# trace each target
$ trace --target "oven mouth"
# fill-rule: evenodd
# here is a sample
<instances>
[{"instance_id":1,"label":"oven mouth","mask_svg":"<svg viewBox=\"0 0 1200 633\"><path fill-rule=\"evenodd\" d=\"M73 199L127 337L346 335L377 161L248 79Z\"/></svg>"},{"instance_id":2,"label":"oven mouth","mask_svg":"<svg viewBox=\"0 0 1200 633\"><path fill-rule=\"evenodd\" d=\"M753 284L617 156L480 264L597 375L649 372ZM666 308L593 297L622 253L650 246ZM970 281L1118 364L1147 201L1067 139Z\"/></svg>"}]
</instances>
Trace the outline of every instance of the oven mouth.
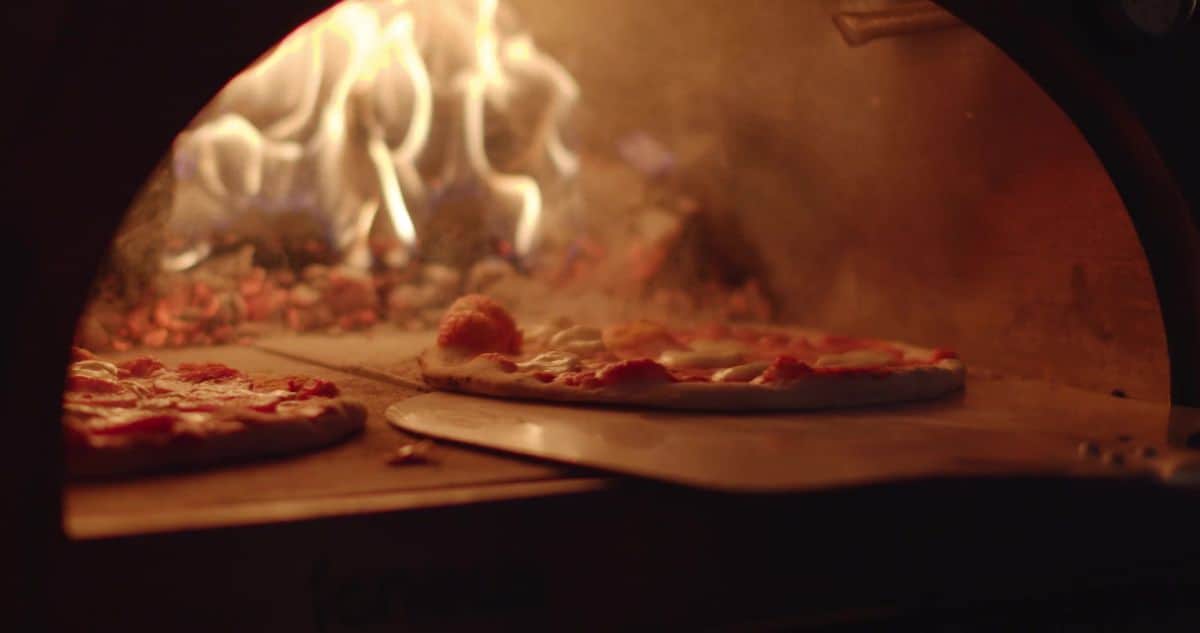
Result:
<instances>
[{"instance_id":1,"label":"oven mouth","mask_svg":"<svg viewBox=\"0 0 1200 633\"><path fill-rule=\"evenodd\" d=\"M633 24L625 42L641 49L604 67L617 48L535 0L513 0L528 21L490 0L454 2L343 2L303 26L228 83L177 137L132 204L109 249L75 333L77 345L117 358L148 353L176 360L245 358L249 364L318 368L400 389L406 397L426 389L415 361L450 303L467 292L492 295L530 325L560 317L603 323L644 318L693 323L804 324L865 337L963 348L978 380L1003 390L1025 379L1085 389L1088 403L1162 398L1168 386L1155 287L1120 195L1074 124L1011 59L954 16L932 5L813 3L789 10L813 37L796 39L760 11L730 9L718 18L682 22L677 39L654 40L657 29ZM1073 427L1056 439L1074 459L1077 442L1107 440ZM961 50L976 66L944 64L945 48ZM763 38L753 47L736 36L752 26ZM715 52L696 58L697 43L710 41ZM1075 232L1080 239L1061 249L1054 241ZM961 463L978 466L997 463L978 455ZM1157 438L1161 415L1145 417ZM655 9L669 23L673 7Z\"/></svg>"},{"instance_id":2,"label":"oven mouth","mask_svg":"<svg viewBox=\"0 0 1200 633\"><path fill-rule=\"evenodd\" d=\"M810 487L767 495L719 494L639 482L644 473L564 466L499 450L435 440L430 463L388 463L412 439L386 426L386 407L445 396L427 393L408 363L431 336L432 316L400 310L436 294L456 274L455 294L476 277L528 298L559 230L545 223L526 253L516 247L520 199L497 210L493 222L462 221L474 192L455 189L458 211L422 219L413 211L417 249L399 250L389 210L381 210L365 267L342 261L335 237L309 214L231 226L232 239L217 235L203 261L163 271L163 255L187 252L155 231L143 249L133 228L176 175L171 153L129 209L159 157L224 82L322 7L316 1L251 6L235 3L132 3L135 11L85 4L23 8L40 18L13 32L29 89L6 101L14 223L4 253L15 306L4 312L4 399L12 421L6 496L16 537L5 551L13 577L20 576L17 618L107 621L280 621L265 605L293 604L284 616L362 629L362 605L456 624L467 616L511 617L523 629L550 619L546 604L566 604L563 621L614 624L683 614L687 626L834 605L946 607L995 596L1040 601L1041 593L1077 591L1081 575L1116 587L1105 604L1163 597L1128 580L1177 585L1186 556L1200 402L1196 209L1187 96L1170 89L1195 55L1185 36L1112 48L1081 16L1091 5L939 2L970 28L926 16L927 3L857 0L726 5L685 0L556 3L550 0L510 0L524 19L515 25L578 83L562 144L581 158L573 195L632 193L624 202L657 217L642 224L610 227L590 202L581 216L650 245L654 237L680 233L655 282L677 283L697 295L682 300L651 287L629 309L690 313L694 302L769 321L959 348L975 371L961 399L885 412L851 411L819 425L821 434L858 430L841 448L811 456L826 484L851 462L862 473L899 462L902 452L871 461L882 427L929 426L921 433L946 439L1003 434L995 453L960 453L949 439L938 459L970 472L962 476L877 471L844 487ZM72 339L115 359L150 353L169 363L214 360L250 371L320 374L369 403L368 427L361 436L323 453L92 483L65 481L60 423L64 367ZM216 312L279 295L256 306L272 318L218 337L205 292L227 283ZM859 14L918 3L913 30L892 34ZM758 438L758 447L788 446L786 415L739 435ZM631 251L579 241L572 266ZM330 314L296 318L312 327L291 328L286 308L306 306L314 294ZM369 284L377 322L335 302L360 303ZM631 451L656 439L606 429ZM646 420L651 425L698 424L702 418ZM221 260L215 286L196 275ZM471 242L462 260L438 251ZM307 270L325 278L295 293Z\"/></svg>"},{"instance_id":3,"label":"oven mouth","mask_svg":"<svg viewBox=\"0 0 1200 633\"><path fill-rule=\"evenodd\" d=\"M429 331L456 295L487 292L533 323L561 316L602 322L633 319L795 323L843 333L955 348L981 364L1094 389L1160 399L1166 379L1153 283L1116 191L1072 125L1019 68L944 10L928 3L838 3L793 9L811 35L834 39L800 48L766 25L761 10L723 11L719 21L688 23L677 39L654 43L653 28L630 29L621 46L638 48L622 57L560 11L531 0L503 3L467 0L445 3L342 2L307 23L230 81L178 136L133 203L98 275L75 341L93 350L159 349L246 342L272 332ZM936 66L936 46L963 46L997 91L1010 91L1024 110L1013 113L959 67L936 68L959 88L937 95L912 68ZM755 72L819 53L860 81L829 83L833 70L791 70L798 94L772 86ZM1096 223L1072 250L1052 243L1078 221ZM764 32L763 46L751 49L728 38L743 23ZM1059 221L1047 232L1047 219L1081 203L1097 210ZM712 53L689 62L695 42L711 40ZM659 58L677 71L655 71L646 61ZM1033 141L1055 148L1036 161Z\"/></svg>"}]
</instances>

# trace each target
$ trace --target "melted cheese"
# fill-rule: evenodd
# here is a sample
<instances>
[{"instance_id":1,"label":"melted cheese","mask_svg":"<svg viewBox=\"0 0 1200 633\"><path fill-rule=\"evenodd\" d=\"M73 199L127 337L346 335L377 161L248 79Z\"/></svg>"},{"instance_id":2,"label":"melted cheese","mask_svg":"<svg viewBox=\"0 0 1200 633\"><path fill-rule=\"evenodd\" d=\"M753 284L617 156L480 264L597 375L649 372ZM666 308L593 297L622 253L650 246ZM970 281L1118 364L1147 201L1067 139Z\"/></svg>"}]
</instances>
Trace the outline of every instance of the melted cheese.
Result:
<instances>
[{"instance_id":1,"label":"melted cheese","mask_svg":"<svg viewBox=\"0 0 1200 633\"><path fill-rule=\"evenodd\" d=\"M815 363L816 367L863 368L884 366L890 364L894 359L893 355L883 351L877 350L864 349L851 351L843 353L826 355L819 358Z\"/></svg>"},{"instance_id":2,"label":"melted cheese","mask_svg":"<svg viewBox=\"0 0 1200 633\"><path fill-rule=\"evenodd\" d=\"M104 361L94 359L79 361L74 363L68 368L71 375L80 376L105 380L111 380L118 377L118 367L111 363Z\"/></svg>"},{"instance_id":3,"label":"melted cheese","mask_svg":"<svg viewBox=\"0 0 1200 633\"><path fill-rule=\"evenodd\" d=\"M574 325L570 319L565 317L559 317L547 322L543 323L533 328L526 334L525 338L529 341L543 344L547 343L558 333Z\"/></svg>"},{"instance_id":4,"label":"melted cheese","mask_svg":"<svg viewBox=\"0 0 1200 633\"><path fill-rule=\"evenodd\" d=\"M575 325L562 330L557 333L550 338L548 346L552 350L568 352L581 355L586 355L604 351L606 347L602 339L601 331L594 327Z\"/></svg>"},{"instance_id":5,"label":"melted cheese","mask_svg":"<svg viewBox=\"0 0 1200 633\"><path fill-rule=\"evenodd\" d=\"M546 371L556 373L576 371L581 367L580 357L570 352L560 351L549 351L538 355L526 361L517 364L518 368L528 371Z\"/></svg>"},{"instance_id":6,"label":"melted cheese","mask_svg":"<svg viewBox=\"0 0 1200 633\"><path fill-rule=\"evenodd\" d=\"M759 376L770 364L766 362L754 362L735 366L723 369L714 373L711 379L714 382L748 382Z\"/></svg>"},{"instance_id":7,"label":"melted cheese","mask_svg":"<svg viewBox=\"0 0 1200 633\"><path fill-rule=\"evenodd\" d=\"M668 368L677 369L705 369L729 367L741 363L743 354L739 351L724 349L713 349L709 350L666 350L659 357L659 362Z\"/></svg>"}]
</instances>

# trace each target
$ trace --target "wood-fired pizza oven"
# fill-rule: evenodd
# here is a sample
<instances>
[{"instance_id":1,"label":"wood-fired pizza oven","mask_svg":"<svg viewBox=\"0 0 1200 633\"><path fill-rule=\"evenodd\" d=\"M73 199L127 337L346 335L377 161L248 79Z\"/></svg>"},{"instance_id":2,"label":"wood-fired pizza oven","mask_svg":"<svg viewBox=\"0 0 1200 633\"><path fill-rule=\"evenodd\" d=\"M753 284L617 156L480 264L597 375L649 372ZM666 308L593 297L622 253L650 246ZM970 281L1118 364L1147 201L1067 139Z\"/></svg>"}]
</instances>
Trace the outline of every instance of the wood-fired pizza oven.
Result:
<instances>
[{"instance_id":1,"label":"wood-fired pizza oven","mask_svg":"<svg viewBox=\"0 0 1200 633\"><path fill-rule=\"evenodd\" d=\"M12 10L5 125L7 308L0 326L7 428L6 521L17 529L3 549L16 628L346 631L565 628L812 628L903 624L1019 627L1111 624L1124 631L1186 626L1197 619L1185 596L1200 578L1193 525L1200 421L1200 104L1186 87L1200 58L1195 2L983 2L900 0L421 1L214 3L52 3ZM958 350L971 369L966 395L941 404L900 409L902 422L852 410L827 419L832 458L797 458L791 488L729 493L611 472L592 462L546 461L457 444L438 444L432 464L388 466L386 456L407 438L386 424L385 408L422 392L414 360L448 300L476 289L500 296L533 319L565 311L766 320ZM59 420L63 370L73 340L115 356L149 351L171 361L216 359L248 370L328 374L369 407L368 431L347 444L300 457L171 475L84 483L64 481ZM182 334L163 326L132 327L128 310L154 303L196 273L238 282L257 274L281 294L264 317ZM296 287L340 269L374 280L377 296L348 308L321 292L297 309ZM328 50L273 45L319 14L304 34ZM963 454L958 443L983 435L1005 451ZM505 66L454 70L486 57Z\"/></svg>"}]
</instances>

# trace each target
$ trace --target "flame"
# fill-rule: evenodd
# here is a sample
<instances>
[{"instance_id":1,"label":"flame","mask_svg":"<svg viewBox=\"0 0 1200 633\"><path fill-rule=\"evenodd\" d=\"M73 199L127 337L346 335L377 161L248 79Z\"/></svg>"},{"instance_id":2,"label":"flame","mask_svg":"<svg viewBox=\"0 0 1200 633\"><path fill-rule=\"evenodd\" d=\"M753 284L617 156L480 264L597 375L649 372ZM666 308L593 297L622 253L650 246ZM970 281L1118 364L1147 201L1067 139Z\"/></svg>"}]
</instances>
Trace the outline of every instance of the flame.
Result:
<instances>
[{"instance_id":1,"label":"flame","mask_svg":"<svg viewBox=\"0 0 1200 633\"><path fill-rule=\"evenodd\" d=\"M174 234L190 236L189 251L168 253L163 266L177 270L195 264L208 254L207 234L251 209L268 213L304 210L321 222L346 262L364 266L370 261L367 239L382 207L398 239L411 250L419 245L416 215L436 212L432 190L465 180L481 183L494 199L517 215L511 240L520 256L532 251L545 208L541 179L571 179L579 170L579 159L565 144L561 133L580 90L569 73L522 32L506 32L498 23L502 7L494 0L352 0L339 4L293 33L260 61L230 82L192 128L180 135L175 144L176 202L168 225ZM488 106L507 117L517 96L534 84L549 87L550 101L541 107L528 155L540 155L551 168L505 173L494 168L485 145ZM429 153L430 143L436 136L451 151ZM452 162L463 156L464 164L432 165L430 155ZM456 134L434 135L436 126L461 130ZM457 127L448 119L461 117Z\"/></svg>"},{"instance_id":2,"label":"flame","mask_svg":"<svg viewBox=\"0 0 1200 633\"><path fill-rule=\"evenodd\" d=\"M368 149L380 181L385 205L399 237L407 244L415 244L416 238L415 228L404 200L400 183L394 170L400 170L411 188L420 191L421 185L416 168L416 161L427 142L431 126L433 96L428 72L413 39L413 23L410 15L399 15L392 19L384 30L385 46L381 46L367 77L371 81L392 58L398 60L410 79L413 96L412 116L404 139L394 151L388 150L381 125L372 119L368 121L369 138Z\"/></svg>"},{"instance_id":3,"label":"flame","mask_svg":"<svg viewBox=\"0 0 1200 633\"><path fill-rule=\"evenodd\" d=\"M474 72L465 72L460 80L464 87L464 121L467 154L473 168L498 191L519 199L521 210L513 241L518 254L527 255L532 247L542 210L541 190L536 180L527 176L499 173L492 168L484 149L484 100L490 98L503 104L512 83L504 68L509 67L525 71L549 80L558 89L553 92L557 97L550 111L552 122L562 124L578 96L578 88L572 77L553 59L540 53L527 36L519 35L506 40L502 48L494 30L497 0L479 0L475 36L477 62ZM558 125L552 125L541 131L549 156L560 173L572 177L578 171L578 157L567 149L561 138Z\"/></svg>"}]
</instances>

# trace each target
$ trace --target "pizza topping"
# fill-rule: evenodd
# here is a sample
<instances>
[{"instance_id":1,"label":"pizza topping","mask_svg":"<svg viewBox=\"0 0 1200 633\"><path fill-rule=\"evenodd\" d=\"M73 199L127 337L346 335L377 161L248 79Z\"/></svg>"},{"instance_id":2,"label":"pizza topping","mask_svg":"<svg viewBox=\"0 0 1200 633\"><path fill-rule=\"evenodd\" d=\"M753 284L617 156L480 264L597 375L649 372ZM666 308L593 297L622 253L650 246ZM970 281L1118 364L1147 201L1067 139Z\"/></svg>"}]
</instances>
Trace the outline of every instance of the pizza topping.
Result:
<instances>
[{"instance_id":1,"label":"pizza topping","mask_svg":"<svg viewBox=\"0 0 1200 633\"><path fill-rule=\"evenodd\" d=\"M811 366L790 356L779 356L768 366L758 378L754 379L754 383L759 384L781 382L792 380L813 374L814 370Z\"/></svg>"},{"instance_id":2,"label":"pizza topping","mask_svg":"<svg viewBox=\"0 0 1200 633\"><path fill-rule=\"evenodd\" d=\"M138 404L140 397L139 393L131 389L122 389L118 392L108 393L84 392L68 390L64 396L64 403L68 403L109 408L132 407Z\"/></svg>"},{"instance_id":3,"label":"pizza topping","mask_svg":"<svg viewBox=\"0 0 1200 633\"><path fill-rule=\"evenodd\" d=\"M557 373L572 371L577 371L581 366L581 360L578 355L564 351L548 351L540 354L526 361L516 364L519 368L525 371Z\"/></svg>"},{"instance_id":4,"label":"pizza topping","mask_svg":"<svg viewBox=\"0 0 1200 633\"><path fill-rule=\"evenodd\" d=\"M596 378L596 372L590 371L580 371L578 372L568 372L557 375L553 382L564 385L574 387L585 387L592 388L601 386L601 382Z\"/></svg>"},{"instance_id":5,"label":"pizza topping","mask_svg":"<svg viewBox=\"0 0 1200 633\"><path fill-rule=\"evenodd\" d=\"M119 374L117 365L100 360L93 359L75 362L69 368L70 375L75 376L83 376L107 380L117 378Z\"/></svg>"},{"instance_id":6,"label":"pizza topping","mask_svg":"<svg viewBox=\"0 0 1200 633\"><path fill-rule=\"evenodd\" d=\"M714 382L750 382L764 372L770 364L764 361L756 362L733 366L718 371L713 374L711 380Z\"/></svg>"},{"instance_id":7,"label":"pizza topping","mask_svg":"<svg viewBox=\"0 0 1200 633\"><path fill-rule=\"evenodd\" d=\"M66 386L68 391L91 393L96 393L111 394L120 393L125 391L121 384L114 379L105 377L85 374L72 374L67 377Z\"/></svg>"},{"instance_id":8,"label":"pizza topping","mask_svg":"<svg viewBox=\"0 0 1200 633\"><path fill-rule=\"evenodd\" d=\"M103 403L99 404L74 400L64 400L63 409L64 413L70 413L77 414L81 416L91 416L108 415L110 407ZM136 398L130 398L130 406L137 403Z\"/></svg>"},{"instance_id":9,"label":"pizza topping","mask_svg":"<svg viewBox=\"0 0 1200 633\"><path fill-rule=\"evenodd\" d=\"M512 322L512 316L497 302L488 296L480 294L468 294L460 297L447 308L447 313L460 312L478 312L498 320Z\"/></svg>"},{"instance_id":10,"label":"pizza topping","mask_svg":"<svg viewBox=\"0 0 1200 633\"><path fill-rule=\"evenodd\" d=\"M829 354L821 356L816 362L814 366L820 368L834 367L841 368L856 368L879 367L888 365L897 359L896 355L885 350L877 349L861 349L837 354Z\"/></svg>"},{"instance_id":11,"label":"pizza topping","mask_svg":"<svg viewBox=\"0 0 1200 633\"><path fill-rule=\"evenodd\" d=\"M473 362L477 362L481 361L493 364L497 366L503 371L507 373L511 373L517 370L518 366L513 360L509 359L498 353L492 352L479 354Z\"/></svg>"},{"instance_id":12,"label":"pizza topping","mask_svg":"<svg viewBox=\"0 0 1200 633\"><path fill-rule=\"evenodd\" d=\"M310 418L318 416L325 412L328 408L328 404L319 404L307 401L299 400L289 400L277 404L274 412L284 415L291 416L297 416ZM259 421L252 418L248 417L244 417L242 421Z\"/></svg>"},{"instance_id":13,"label":"pizza topping","mask_svg":"<svg viewBox=\"0 0 1200 633\"><path fill-rule=\"evenodd\" d=\"M643 320L606 327L602 333L602 340L609 349L619 357L626 359L657 357L665 351L688 349L662 325L652 322Z\"/></svg>"},{"instance_id":14,"label":"pizza topping","mask_svg":"<svg viewBox=\"0 0 1200 633\"><path fill-rule=\"evenodd\" d=\"M150 357L145 356L122 362L117 365L120 377L146 377L151 375L164 368L162 363Z\"/></svg>"},{"instance_id":15,"label":"pizza topping","mask_svg":"<svg viewBox=\"0 0 1200 633\"><path fill-rule=\"evenodd\" d=\"M714 403L724 394L775 390L793 399L797 408L826 401L842 407L841 395L823 393L838 381L875 390L874 379L892 376L924 380L925 374L910 369L956 357L951 351L923 349L901 343L763 326L734 326L719 324L689 328L675 328L647 320L618 323L599 329L559 318L533 329L525 340L527 353L521 354L522 335L508 313L486 296L470 295L454 302L439 326L437 353L421 361L425 378L435 387L487 393L522 394L555 393L554 399L598 401L592 393L566 397L545 385L612 391L621 395L604 395L603 402L662 398L662 406L677 406L673 398L701 397L706 388L694 383L727 384L712 390ZM671 383L690 384L679 392L651 387ZM756 409L761 404L737 399L730 407L743 406ZM937 370L959 372L952 377L961 382L961 368L944 365ZM801 383L815 383L816 389L805 389ZM645 388L644 393L632 394L636 388ZM929 381L930 391L940 386Z\"/></svg>"},{"instance_id":16,"label":"pizza topping","mask_svg":"<svg viewBox=\"0 0 1200 633\"><path fill-rule=\"evenodd\" d=\"M676 379L667 368L655 361L643 358L643 359L626 360L610 364L596 372L596 378L601 384L607 385L654 384L670 382L675 382Z\"/></svg>"},{"instance_id":17,"label":"pizza topping","mask_svg":"<svg viewBox=\"0 0 1200 633\"><path fill-rule=\"evenodd\" d=\"M521 345L521 334L511 316L500 306L489 298L481 295L467 295L454 302L440 323L437 341L440 348L455 348L465 351L478 353L485 352L519 353Z\"/></svg>"},{"instance_id":18,"label":"pizza topping","mask_svg":"<svg viewBox=\"0 0 1200 633\"><path fill-rule=\"evenodd\" d=\"M659 362L672 369L713 369L727 367L743 363L743 353L740 346L735 342L703 340L693 341L691 350L668 350L659 355Z\"/></svg>"},{"instance_id":19,"label":"pizza topping","mask_svg":"<svg viewBox=\"0 0 1200 633\"><path fill-rule=\"evenodd\" d=\"M136 406L139 401L138 394L126 391L114 394L76 393L68 392L63 404L77 405L92 408L126 408Z\"/></svg>"},{"instance_id":20,"label":"pizza topping","mask_svg":"<svg viewBox=\"0 0 1200 633\"><path fill-rule=\"evenodd\" d=\"M330 399L339 393L334 383L316 378L294 377L255 381L235 370L219 363L185 364L169 369L152 358L136 358L116 365L94 359L79 360L68 369L67 388L63 395L63 436L68 466L76 474L114 474L183 464L216 463L227 457L261 455L286 450L290 452L326 444L336 439L324 433L324 427L342 434L362 427L365 413L360 405ZM251 426L270 427L259 435L245 435ZM247 441L224 442L229 437L245 437Z\"/></svg>"},{"instance_id":21,"label":"pizza topping","mask_svg":"<svg viewBox=\"0 0 1200 633\"><path fill-rule=\"evenodd\" d=\"M587 326L575 325L559 331L550 338L547 345L550 349L563 351L583 355L594 354L605 351L606 347L599 329Z\"/></svg>"},{"instance_id":22,"label":"pizza topping","mask_svg":"<svg viewBox=\"0 0 1200 633\"><path fill-rule=\"evenodd\" d=\"M271 413L283 401L308 401L313 398L332 398L338 395L337 386L327 380L299 377L269 380L257 387L238 371L219 363L183 364L173 371L150 357L140 357L116 365L100 360L83 360L70 365L64 397L64 410L71 414L87 418L87 427L113 433L127 430L144 430L165 424L162 420L143 421L149 410L178 418L190 412L211 412L231 407Z\"/></svg>"},{"instance_id":23,"label":"pizza topping","mask_svg":"<svg viewBox=\"0 0 1200 633\"><path fill-rule=\"evenodd\" d=\"M202 391L190 393L181 398L162 398L162 406L184 412L210 412L229 407L250 409L261 412L273 412L280 402L294 398L292 393L285 391L277 391L260 393L245 389L239 389L227 393L223 391Z\"/></svg>"},{"instance_id":24,"label":"pizza topping","mask_svg":"<svg viewBox=\"0 0 1200 633\"><path fill-rule=\"evenodd\" d=\"M176 372L180 379L189 382L202 382L223 380L231 378L243 378L241 372L220 363L181 363Z\"/></svg>"},{"instance_id":25,"label":"pizza topping","mask_svg":"<svg viewBox=\"0 0 1200 633\"><path fill-rule=\"evenodd\" d=\"M560 316L548 322L539 325L535 327L526 334L526 340L541 345L547 345L552 338L560 332L574 325L570 318Z\"/></svg>"}]
</instances>

